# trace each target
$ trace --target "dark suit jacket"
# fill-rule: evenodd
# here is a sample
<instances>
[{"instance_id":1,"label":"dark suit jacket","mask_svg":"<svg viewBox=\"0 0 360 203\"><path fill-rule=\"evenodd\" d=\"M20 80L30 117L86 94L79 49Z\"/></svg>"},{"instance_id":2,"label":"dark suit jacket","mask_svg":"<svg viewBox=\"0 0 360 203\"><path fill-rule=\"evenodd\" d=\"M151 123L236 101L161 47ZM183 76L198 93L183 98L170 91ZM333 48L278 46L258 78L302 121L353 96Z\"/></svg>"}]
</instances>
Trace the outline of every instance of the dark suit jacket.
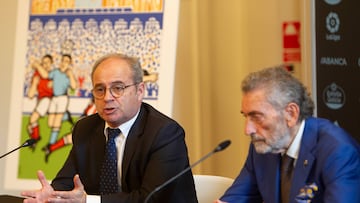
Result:
<instances>
[{"instance_id":1,"label":"dark suit jacket","mask_svg":"<svg viewBox=\"0 0 360 203\"><path fill-rule=\"evenodd\" d=\"M102 203L109 203L114 202L121 203L142 203L148 194L157 187L181 171L189 166L188 154L184 138L185 133L183 129L178 123L161 113L146 103L143 103L138 117L130 130L127 138L123 156L121 185L122 191L116 194L101 196ZM73 178L75 174L79 174L81 180L84 185L87 194L99 194L99 185L100 169L104 156L105 142L104 129L105 121L96 114L84 118L78 121L75 125L73 131L73 147L63 167L52 182L52 186L57 190L72 190L74 186L73 183ZM190 171L179 178L173 183L153 195L154 201L149 202L193 203L197 201L192 172Z\"/></svg>"},{"instance_id":2,"label":"dark suit jacket","mask_svg":"<svg viewBox=\"0 0 360 203\"><path fill-rule=\"evenodd\" d=\"M295 200L301 189L313 183L318 187L318 191L314 192L314 197L310 200L317 203L323 202L340 203L351 202L356 203L360 203L360 152L359 145L344 131L330 122L323 119L309 118L306 122L301 144L301 148L299 154L294 170L290 195L290 202L307 202ZM249 154L243 169L232 185L220 199L230 203L260 203L265 202L272 203L276 203L280 202L280 163L281 155L277 154L257 154L252 144L250 147Z\"/></svg>"}]
</instances>

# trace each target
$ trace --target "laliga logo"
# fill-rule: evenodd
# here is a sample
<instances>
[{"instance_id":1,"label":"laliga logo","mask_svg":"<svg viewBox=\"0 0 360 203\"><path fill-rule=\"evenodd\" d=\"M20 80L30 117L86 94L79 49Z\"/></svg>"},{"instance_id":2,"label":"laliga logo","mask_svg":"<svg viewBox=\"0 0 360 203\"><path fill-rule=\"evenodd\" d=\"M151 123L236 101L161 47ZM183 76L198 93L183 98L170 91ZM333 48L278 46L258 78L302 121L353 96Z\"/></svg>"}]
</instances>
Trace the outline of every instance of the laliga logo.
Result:
<instances>
[{"instance_id":1,"label":"laliga logo","mask_svg":"<svg viewBox=\"0 0 360 203\"><path fill-rule=\"evenodd\" d=\"M326 27L330 33L334 33L338 31L339 29L340 24L340 20L337 13L331 12L330 12L327 17L326 20Z\"/></svg>"},{"instance_id":2,"label":"laliga logo","mask_svg":"<svg viewBox=\"0 0 360 203\"><path fill-rule=\"evenodd\" d=\"M325 2L331 5L335 5L340 3L342 1L340 0L324 0Z\"/></svg>"}]
</instances>

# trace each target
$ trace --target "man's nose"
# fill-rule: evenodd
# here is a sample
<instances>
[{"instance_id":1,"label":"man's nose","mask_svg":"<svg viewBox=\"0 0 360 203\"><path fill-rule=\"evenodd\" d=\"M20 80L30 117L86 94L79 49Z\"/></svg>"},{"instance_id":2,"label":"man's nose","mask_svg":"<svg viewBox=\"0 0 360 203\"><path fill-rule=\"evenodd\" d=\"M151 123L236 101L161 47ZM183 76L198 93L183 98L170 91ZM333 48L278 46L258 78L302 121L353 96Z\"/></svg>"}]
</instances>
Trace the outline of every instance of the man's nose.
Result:
<instances>
[{"instance_id":1,"label":"man's nose","mask_svg":"<svg viewBox=\"0 0 360 203\"><path fill-rule=\"evenodd\" d=\"M245 123L245 133L246 135L250 135L254 133L256 133L256 126L253 121L250 120L252 119L246 118Z\"/></svg>"}]
</instances>

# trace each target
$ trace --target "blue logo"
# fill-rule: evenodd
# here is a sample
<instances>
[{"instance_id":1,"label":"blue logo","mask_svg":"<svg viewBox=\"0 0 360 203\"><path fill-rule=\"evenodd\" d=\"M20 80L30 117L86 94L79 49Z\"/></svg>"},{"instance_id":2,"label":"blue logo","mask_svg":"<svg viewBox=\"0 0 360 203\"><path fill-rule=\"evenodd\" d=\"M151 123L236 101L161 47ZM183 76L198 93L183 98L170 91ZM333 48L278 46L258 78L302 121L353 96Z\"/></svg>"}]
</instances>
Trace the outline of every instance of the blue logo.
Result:
<instances>
[{"instance_id":1,"label":"blue logo","mask_svg":"<svg viewBox=\"0 0 360 203\"><path fill-rule=\"evenodd\" d=\"M331 5L335 5L340 3L342 1L340 0L324 0L325 2Z\"/></svg>"}]
</instances>

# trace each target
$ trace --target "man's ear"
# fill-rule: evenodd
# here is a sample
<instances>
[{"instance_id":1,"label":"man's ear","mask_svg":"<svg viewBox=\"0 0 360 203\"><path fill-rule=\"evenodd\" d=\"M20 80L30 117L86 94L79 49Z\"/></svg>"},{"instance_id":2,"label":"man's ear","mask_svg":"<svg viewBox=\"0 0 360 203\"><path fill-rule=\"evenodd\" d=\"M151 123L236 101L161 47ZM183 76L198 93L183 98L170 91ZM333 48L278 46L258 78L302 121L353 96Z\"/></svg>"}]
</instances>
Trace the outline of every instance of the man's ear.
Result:
<instances>
[{"instance_id":1,"label":"man's ear","mask_svg":"<svg viewBox=\"0 0 360 203\"><path fill-rule=\"evenodd\" d=\"M300 112L300 110L299 106L295 103L292 102L288 104L285 109L285 118L288 126L291 127L295 126L297 124Z\"/></svg>"},{"instance_id":2,"label":"man's ear","mask_svg":"<svg viewBox=\"0 0 360 203\"><path fill-rule=\"evenodd\" d=\"M140 82L137 86L137 90L136 94L138 95L138 98L141 102L143 98L145 93L145 86L144 82Z\"/></svg>"}]
</instances>

